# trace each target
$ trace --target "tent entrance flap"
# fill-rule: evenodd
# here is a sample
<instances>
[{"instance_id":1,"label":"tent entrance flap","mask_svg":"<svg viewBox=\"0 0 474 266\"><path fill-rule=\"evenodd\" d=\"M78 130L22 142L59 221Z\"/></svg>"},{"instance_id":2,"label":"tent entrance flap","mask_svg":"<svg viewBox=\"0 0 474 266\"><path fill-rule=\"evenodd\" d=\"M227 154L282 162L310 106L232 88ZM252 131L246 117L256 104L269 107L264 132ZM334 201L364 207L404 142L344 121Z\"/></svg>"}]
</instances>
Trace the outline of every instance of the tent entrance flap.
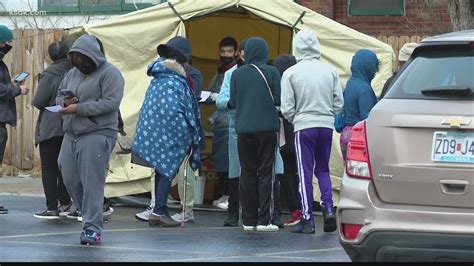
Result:
<instances>
[{"instance_id":1,"label":"tent entrance flap","mask_svg":"<svg viewBox=\"0 0 474 266\"><path fill-rule=\"evenodd\" d=\"M203 75L204 83L203 90L208 90L209 84L212 78L215 74L219 65L219 42L225 37L230 36L236 39L237 43L249 37L259 36L265 39L269 47L269 55L270 60L281 54L289 54L292 40L292 29L289 27L270 22L251 13L242 8L229 8L201 17L192 19L185 22L186 34L192 45L192 65L199 69ZM212 125L208 119L216 109L215 105L201 104L202 122L203 128L207 136L212 136ZM212 147L212 143L211 138L207 138L206 145L206 150L203 151L203 157L211 153Z\"/></svg>"}]
</instances>

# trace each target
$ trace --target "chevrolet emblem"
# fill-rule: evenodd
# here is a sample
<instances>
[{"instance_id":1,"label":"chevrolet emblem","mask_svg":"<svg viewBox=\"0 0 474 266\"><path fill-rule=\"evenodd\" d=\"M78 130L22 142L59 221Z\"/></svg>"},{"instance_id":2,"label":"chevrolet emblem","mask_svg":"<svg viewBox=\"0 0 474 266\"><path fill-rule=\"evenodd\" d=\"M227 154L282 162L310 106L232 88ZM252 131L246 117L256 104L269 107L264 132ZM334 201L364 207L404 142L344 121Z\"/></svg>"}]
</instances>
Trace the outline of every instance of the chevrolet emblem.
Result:
<instances>
[{"instance_id":1,"label":"chevrolet emblem","mask_svg":"<svg viewBox=\"0 0 474 266\"><path fill-rule=\"evenodd\" d=\"M470 124L471 120L467 119L464 119L460 117L454 117L447 119L442 119L444 120L440 123L443 125L448 125L451 127L455 128L459 128L462 126L466 126Z\"/></svg>"}]
</instances>

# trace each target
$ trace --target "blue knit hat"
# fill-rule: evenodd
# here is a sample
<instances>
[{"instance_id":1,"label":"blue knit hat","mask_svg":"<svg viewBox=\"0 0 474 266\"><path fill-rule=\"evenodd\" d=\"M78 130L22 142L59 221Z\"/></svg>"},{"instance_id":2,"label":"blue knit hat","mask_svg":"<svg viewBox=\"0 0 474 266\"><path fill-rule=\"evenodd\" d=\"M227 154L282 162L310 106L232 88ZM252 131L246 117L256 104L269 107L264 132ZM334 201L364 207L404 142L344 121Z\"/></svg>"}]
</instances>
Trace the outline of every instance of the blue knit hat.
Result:
<instances>
[{"instance_id":1,"label":"blue knit hat","mask_svg":"<svg viewBox=\"0 0 474 266\"><path fill-rule=\"evenodd\" d=\"M0 42L5 42L9 41L13 39L13 34L11 30L5 26L4 25L0 25Z\"/></svg>"},{"instance_id":2,"label":"blue knit hat","mask_svg":"<svg viewBox=\"0 0 474 266\"><path fill-rule=\"evenodd\" d=\"M159 55L166 58L175 57L179 63L184 63L188 62L191 58L191 44L189 40L185 38L180 36L176 36L169 40L166 44L162 44L157 47L157 51Z\"/></svg>"}]
</instances>

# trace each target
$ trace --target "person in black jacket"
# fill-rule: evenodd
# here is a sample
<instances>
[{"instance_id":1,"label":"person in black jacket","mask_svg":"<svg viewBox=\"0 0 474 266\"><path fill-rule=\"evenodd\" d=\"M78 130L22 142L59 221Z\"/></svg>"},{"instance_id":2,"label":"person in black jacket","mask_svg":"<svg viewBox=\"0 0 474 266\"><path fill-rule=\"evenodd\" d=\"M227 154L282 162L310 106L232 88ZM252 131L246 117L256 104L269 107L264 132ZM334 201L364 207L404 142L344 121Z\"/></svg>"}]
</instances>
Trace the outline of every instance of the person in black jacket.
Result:
<instances>
[{"instance_id":1,"label":"person in black jacket","mask_svg":"<svg viewBox=\"0 0 474 266\"><path fill-rule=\"evenodd\" d=\"M280 148L281 153L284 165L284 174L280 176L279 180L280 182L280 193L285 195L287 206L291 214L290 218L284 222L284 226L292 226L299 223L301 215L301 208L299 204L298 192L297 187L299 183L296 154L294 143L294 130L293 125L284 118L283 119L285 139L285 145ZM288 68L296 64L296 58L292 55L283 54L274 59L273 65L279 70L280 76Z\"/></svg>"},{"instance_id":2,"label":"person in black jacket","mask_svg":"<svg viewBox=\"0 0 474 266\"><path fill-rule=\"evenodd\" d=\"M230 99L228 103L229 108L236 111L235 127L238 135L238 153L241 166L240 187L240 197L242 209L243 230L272 231L278 231L278 226L272 224L272 220L274 208L273 189L275 178L274 167L277 145L277 133L280 127L277 108L280 104L280 74L276 68L267 64L269 52L268 46L264 39L257 37L252 37L246 42L244 50L245 65L235 70L232 75L230 85Z\"/></svg>"},{"instance_id":3,"label":"person in black jacket","mask_svg":"<svg viewBox=\"0 0 474 266\"><path fill-rule=\"evenodd\" d=\"M62 216L69 214L71 207L71 199L64 185L61 172L59 170L57 161L63 140L64 132L62 128L62 119L59 113L47 111L44 107L54 105L59 85L65 75L72 67L67 55L69 48L65 42L61 41L51 43L48 48L49 56L54 62L44 70L40 77L36 93L31 103L40 111L36 125L35 136L35 145L39 145L41 164L43 186L46 199L47 210L35 213L33 217L41 219L58 219Z\"/></svg>"},{"instance_id":4,"label":"person in black jacket","mask_svg":"<svg viewBox=\"0 0 474 266\"><path fill-rule=\"evenodd\" d=\"M8 67L3 60L4 56L12 49L13 41L13 32L4 25L0 25L0 166L1 166L8 138L8 135L6 125L15 126L17 121L15 97L22 95L25 95L30 91L22 82L18 83L11 79ZM0 205L0 214L5 214L9 211L4 207Z\"/></svg>"}]
</instances>

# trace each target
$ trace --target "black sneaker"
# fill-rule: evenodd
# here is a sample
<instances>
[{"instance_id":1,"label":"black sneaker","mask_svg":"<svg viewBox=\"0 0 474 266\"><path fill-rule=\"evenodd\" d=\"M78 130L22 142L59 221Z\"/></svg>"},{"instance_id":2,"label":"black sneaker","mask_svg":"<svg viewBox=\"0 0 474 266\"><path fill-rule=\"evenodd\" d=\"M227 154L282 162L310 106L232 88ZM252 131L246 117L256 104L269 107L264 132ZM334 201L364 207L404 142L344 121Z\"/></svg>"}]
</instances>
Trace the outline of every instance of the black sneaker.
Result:
<instances>
[{"instance_id":1,"label":"black sneaker","mask_svg":"<svg viewBox=\"0 0 474 266\"><path fill-rule=\"evenodd\" d=\"M281 229L284 228L284 225L282 221L281 220L281 216L277 214L275 214L272 220L272 224L277 226Z\"/></svg>"},{"instance_id":2,"label":"black sneaker","mask_svg":"<svg viewBox=\"0 0 474 266\"><path fill-rule=\"evenodd\" d=\"M69 204L59 205L58 208L59 216L62 217L68 217L66 216L72 212L72 205L70 202Z\"/></svg>"},{"instance_id":3,"label":"black sneaker","mask_svg":"<svg viewBox=\"0 0 474 266\"><path fill-rule=\"evenodd\" d=\"M320 207L322 207L322 211L324 224L323 231L326 232L334 232L337 228L336 218L334 209L332 205L324 206L324 205Z\"/></svg>"},{"instance_id":4,"label":"black sneaker","mask_svg":"<svg viewBox=\"0 0 474 266\"><path fill-rule=\"evenodd\" d=\"M7 214L8 212L8 208L7 210L4 206L0 206L0 214Z\"/></svg>"},{"instance_id":5,"label":"black sneaker","mask_svg":"<svg viewBox=\"0 0 474 266\"><path fill-rule=\"evenodd\" d=\"M314 220L312 216L309 220L307 220L303 218L301 218L299 223L295 226L295 228L290 231L293 233L315 234L315 229Z\"/></svg>"},{"instance_id":6,"label":"black sneaker","mask_svg":"<svg viewBox=\"0 0 474 266\"><path fill-rule=\"evenodd\" d=\"M238 225L239 218L239 214L237 213L229 213L226 221L224 221L224 226L229 227L237 227Z\"/></svg>"},{"instance_id":7,"label":"black sneaker","mask_svg":"<svg viewBox=\"0 0 474 266\"><path fill-rule=\"evenodd\" d=\"M34 215L35 218L50 220L58 219L60 218L58 210L45 210L47 211L40 212L36 212Z\"/></svg>"},{"instance_id":8,"label":"black sneaker","mask_svg":"<svg viewBox=\"0 0 474 266\"><path fill-rule=\"evenodd\" d=\"M81 217L81 213L76 209L75 211L71 212L65 216L70 219L76 219L77 221L78 217Z\"/></svg>"}]
</instances>

